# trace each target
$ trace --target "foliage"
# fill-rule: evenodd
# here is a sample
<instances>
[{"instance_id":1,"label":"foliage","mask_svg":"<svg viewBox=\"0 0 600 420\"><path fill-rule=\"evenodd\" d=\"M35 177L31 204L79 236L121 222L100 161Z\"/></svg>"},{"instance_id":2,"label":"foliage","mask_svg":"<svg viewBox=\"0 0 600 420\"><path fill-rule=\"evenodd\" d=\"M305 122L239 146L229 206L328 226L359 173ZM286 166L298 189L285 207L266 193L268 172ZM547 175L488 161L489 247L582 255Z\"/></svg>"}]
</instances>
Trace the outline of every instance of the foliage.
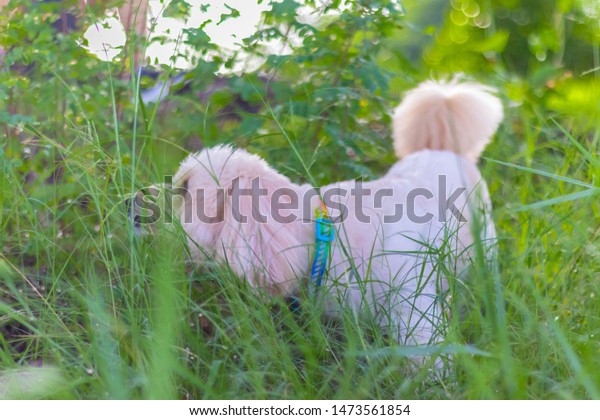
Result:
<instances>
[{"instance_id":1,"label":"foliage","mask_svg":"<svg viewBox=\"0 0 600 420\"><path fill-rule=\"evenodd\" d=\"M14 0L0 19L0 44L5 50L0 81L0 164L4 176L0 182L0 372L43 364L53 385L44 397L91 398L598 398L600 394L598 335L600 330L598 274L600 270L598 183L600 179L598 120L600 101L597 11L583 1L462 0L427 2L405 1L406 17L393 1L358 1L315 26L296 19L297 1L275 2L260 31L246 40L238 55L223 57L201 28L188 31L187 44L204 54L159 106L139 101L140 91L156 82L135 72L134 51L143 51L146 40L137 39L112 63L100 61L78 46L83 26L97 21L109 2L87 9L77 30L65 31L66 10L76 15L75 1L42 3ZM179 232L162 231L148 238L137 238L130 227L123 201L130 193L173 172L184 155L203 146L229 142L263 155L271 164L297 182L327 183L339 179L380 176L394 161L389 136L389 114L402 93L418 81L459 71L497 87L506 105L506 121L480 165L490 187L501 244L498 271L478 268L467 286L455 283L454 316L447 335L454 362L447 377L432 382L426 371L409 374L405 354L363 320L349 313L341 319L327 319L318 305L308 302L293 314L284 300L258 296L224 267L209 263L197 268L185 263L185 242ZM234 68L243 54L265 58L259 69L243 74L216 75L223 69ZM276 40L295 44L293 51L280 56L264 52L263 43ZM175 17L187 12L182 1L168 11ZM162 78L176 75L177 70L163 67ZM343 7L335 0L324 11ZM301 33L300 44L291 38Z\"/></svg>"}]
</instances>

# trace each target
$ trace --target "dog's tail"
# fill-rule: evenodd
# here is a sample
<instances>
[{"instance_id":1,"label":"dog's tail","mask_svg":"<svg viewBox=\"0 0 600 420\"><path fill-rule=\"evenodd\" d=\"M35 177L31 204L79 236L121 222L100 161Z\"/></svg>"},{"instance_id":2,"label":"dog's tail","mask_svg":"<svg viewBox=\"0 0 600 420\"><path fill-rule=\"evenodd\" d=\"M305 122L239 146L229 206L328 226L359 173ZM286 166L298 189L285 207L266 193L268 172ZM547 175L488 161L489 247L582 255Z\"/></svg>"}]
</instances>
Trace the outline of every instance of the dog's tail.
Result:
<instances>
[{"instance_id":1,"label":"dog's tail","mask_svg":"<svg viewBox=\"0 0 600 420\"><path fill-rule=\"evenodd\" d=\"M437 82L429 81L408 92L402 102L396 109L393 118L393 136L396 155L401 158L422 149L439 150L448 150L476 161L496 130L503 117L503 110L501 102L493 93L494 89L475 83L460 83L455 80L450 82Z\"/></svg>"}]
</instances>

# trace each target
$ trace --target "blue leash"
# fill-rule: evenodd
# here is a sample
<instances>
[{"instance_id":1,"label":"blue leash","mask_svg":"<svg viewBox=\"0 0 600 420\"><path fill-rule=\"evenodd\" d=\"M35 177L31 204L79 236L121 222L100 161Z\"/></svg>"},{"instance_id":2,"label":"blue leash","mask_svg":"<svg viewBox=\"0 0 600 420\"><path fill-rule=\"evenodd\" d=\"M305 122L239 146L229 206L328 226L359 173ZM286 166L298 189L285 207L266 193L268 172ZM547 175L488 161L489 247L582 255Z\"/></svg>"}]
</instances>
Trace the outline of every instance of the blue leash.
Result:
<instances>
[{"instance_id":1,"label":"blue leash","mask_svg":"<svg viewBox=\"0 0 600 420\"><path fill-rule=\"evenodd\" d=\"M321 202L321 208L316 210L315 231L315 249L312 266L310 272L310 279L309 286L313 291L316 296L322 284L329 258L331 244L335 236L335 231L325 206ZM290 299L290 308L293 313L300 309L300 302L298 298L292 296Z\"/></svg>"},{"instance_id":2,"label":"blue leash","mask_svg":"<svg viewBox=\"0 0 600 420\"><path fill-rule=\"evenodd\" d=\"M315 226L315 251L312 265L310 273L310 285L315 288L315 294L320 287L326 270L330 252L330 246L334 239L335 232L325 205L321 201L321 206L315 210L316 217Z\"/></svg>"}]
</instances>

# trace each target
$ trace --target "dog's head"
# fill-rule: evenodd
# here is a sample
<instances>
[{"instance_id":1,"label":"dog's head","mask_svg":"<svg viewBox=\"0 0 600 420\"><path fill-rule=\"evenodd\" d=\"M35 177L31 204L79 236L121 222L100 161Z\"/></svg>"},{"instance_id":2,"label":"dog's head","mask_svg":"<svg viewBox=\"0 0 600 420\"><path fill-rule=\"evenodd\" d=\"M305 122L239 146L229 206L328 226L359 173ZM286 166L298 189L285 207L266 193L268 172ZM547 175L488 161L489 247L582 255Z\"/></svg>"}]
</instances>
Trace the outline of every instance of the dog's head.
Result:
<instances>
[{"instance_id":1,"label":"dog's head","mask_svg":"<svg viewBox=\"0 0 600 420\"><path fill-rule=\"evenodd\" d=\"M158 223L173 223L173 195L172 188L163 184L156 184L139 190L132 196L126 199L124 203L130 222L134 229L136 234L141 236L149 233L153 233Z\"/></svg>"},{"instance_id":2,"label":"dog's head","mask_svg":"<svg viewBox=\"0 0 600 420\"><path fill-rule=\"evenodd\" d=\"M313 240L312 225L306 223L299 217L295 217L295 222L287 222L286 215L293 211L289 205L280 219L273 217L272 210L273 195L277 192L277 200L281 203L287 200L286 191L293 191L300 188L267 165L260 157L225 146L219 146L190 156L183 161L170 186L155 185L141 190L126 202L131 221L139 234L152 233L156 224L164 216L166 221L180 226L187 236L191 255L194 261L201 262L210 259L226 262L239 277L244 277L254 286L265 289L271 294L287 294L297 286L297 280L307 271L309 247ZM261 194L258 198L247 192L256 188L260 189Z\"/></svg>"}]
</instances>

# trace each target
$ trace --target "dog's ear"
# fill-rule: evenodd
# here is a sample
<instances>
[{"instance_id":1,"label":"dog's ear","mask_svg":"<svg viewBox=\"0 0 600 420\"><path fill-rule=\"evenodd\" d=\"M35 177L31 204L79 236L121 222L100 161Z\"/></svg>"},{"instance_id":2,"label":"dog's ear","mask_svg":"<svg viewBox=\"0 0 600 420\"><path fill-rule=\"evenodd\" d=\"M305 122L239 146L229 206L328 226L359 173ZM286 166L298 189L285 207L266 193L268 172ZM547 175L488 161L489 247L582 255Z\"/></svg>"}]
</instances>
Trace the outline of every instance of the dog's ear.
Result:
<instances>
[{"instance_id":1,"label":"dog's ear","mask_svg":"<svg viewBox=\"0 0 600 420\"><path fill-rule=\"evenodd\" d=\"M223 226L219 235L220 246L217 250L217 255L226 260L232 269L240 276L244 276L256 287L265 288L271 294L289 293L298 284L298 280L307 270L311 225L303 223L300 206L299 188L277 172L253 178L239 177L232 182L225 201Z\"/></svg>"},{"instance_id":2,"label":"dog's ear","mask_svg":"<svg viewBox=\"0 0 600 420\"><path fill-rule=\"evenodd\" d=\"M301 188L271 168L259 157L243 151L221 146L203 151L186 159L182 164L174 185L183 189L183 183L187 183L184 193L186 197L179 207L178 211L182 226L189 236L190 248L194 259L201 260L207 255L226 262L240 277L244 277L254 286L266 289L271 294L288 293L297 283L297 278L307 271L308 257L308 245L311 241L311 225L302 221Z\"/></svg>"}]
</instances>

